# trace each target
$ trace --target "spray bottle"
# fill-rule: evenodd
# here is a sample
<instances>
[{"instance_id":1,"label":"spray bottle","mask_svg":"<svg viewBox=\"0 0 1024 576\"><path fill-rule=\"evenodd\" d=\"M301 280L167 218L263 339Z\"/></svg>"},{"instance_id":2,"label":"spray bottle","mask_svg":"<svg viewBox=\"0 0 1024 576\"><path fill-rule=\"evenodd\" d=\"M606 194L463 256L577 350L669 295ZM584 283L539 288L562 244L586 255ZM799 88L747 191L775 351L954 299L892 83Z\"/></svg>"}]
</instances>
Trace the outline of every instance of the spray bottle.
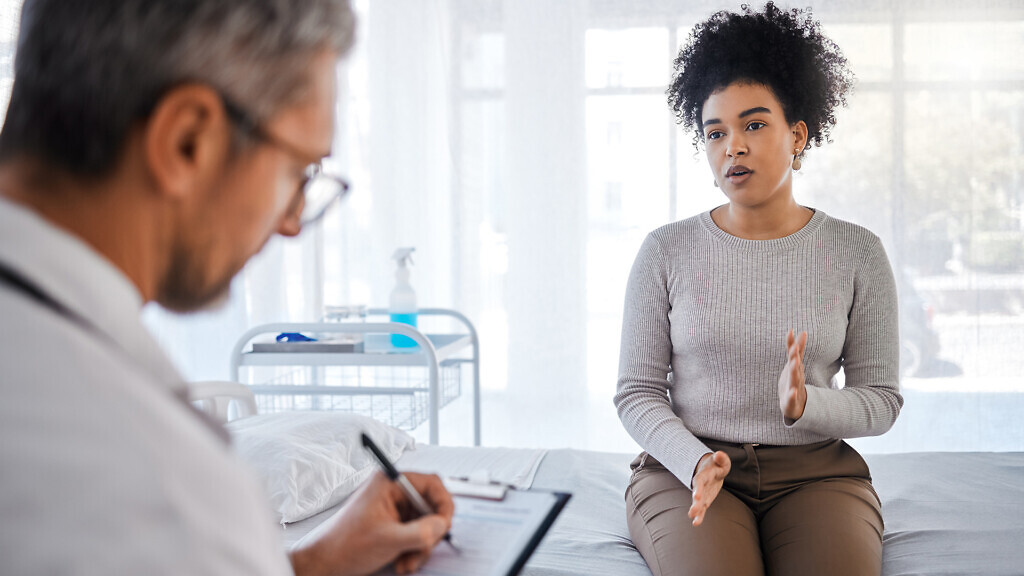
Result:
<instances>
[{"instance_id":1,"label":"spray bottle","mask_svg":"<svg viewBox=\"0 0 1024 576\"><path fill-rule=\"evenodd\" d=\"M410 283L410 271L408 267L412 262L412 252L416 249L412 247L398 248L392 257L397 263L397 269L395 275L396 283L390 295L389 310L391 322L395 322L407 324L413 327L417 327L417 321L418 311L415 293ZM398 334L391 334L391 342L393 346L405 348L418 346L415 340L407 336Z\"/></svg>"}]
</instances>

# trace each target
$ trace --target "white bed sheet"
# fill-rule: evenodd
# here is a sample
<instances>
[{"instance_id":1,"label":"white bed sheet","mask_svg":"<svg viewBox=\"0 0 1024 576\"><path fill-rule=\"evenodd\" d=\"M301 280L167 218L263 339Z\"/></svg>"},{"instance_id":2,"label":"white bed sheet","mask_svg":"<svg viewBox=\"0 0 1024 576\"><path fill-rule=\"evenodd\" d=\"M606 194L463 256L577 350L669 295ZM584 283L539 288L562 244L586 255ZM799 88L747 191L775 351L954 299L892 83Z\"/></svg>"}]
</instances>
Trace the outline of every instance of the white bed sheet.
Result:
<instances>
[{"instance_id":1,"label":"white bed sheet","mask_svg":"<svg viewBox=\"0 0 1024 576\"><path fill-rule=\"evenodd\" d=\"M468 477L479 471L488 471L490 479L524 489L531 486L540 465L547 451L539 449L444 447L422 444L413 449L406 451L395 464L400 471L435 473L443 477ZM340 504L306 519L283 526L282 535L285 545L290 548L314 528L328 519L340 508Z\"/></svg>"},{"instance_id":2,"label":"white bed sheet","mask_svg":"<svg viewBox=\"0 0 1024 576\"><path fill-rule=\"evenodd\" d=\"M885 526L883 557L884 576L938 575L1017 576L1024 574L1024 453L920 453L865 456L871 470L875 487L882 501Z\"/></svg>"}]
</instances>

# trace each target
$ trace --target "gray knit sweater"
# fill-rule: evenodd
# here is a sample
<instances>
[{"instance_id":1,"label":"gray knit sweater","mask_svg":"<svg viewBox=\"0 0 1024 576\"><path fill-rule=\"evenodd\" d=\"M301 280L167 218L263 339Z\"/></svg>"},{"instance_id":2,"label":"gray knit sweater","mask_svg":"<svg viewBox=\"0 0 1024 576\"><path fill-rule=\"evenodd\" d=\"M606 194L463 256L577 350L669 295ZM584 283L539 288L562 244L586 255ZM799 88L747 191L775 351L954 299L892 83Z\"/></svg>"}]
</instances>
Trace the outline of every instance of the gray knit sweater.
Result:
<instances>
[{"instance_id":1,"label":"gray knit sweater","mask_svg":"<svg viewBox=\"0 0 1024 576\"><path fill-rule=\"evenodd\" d=\"M697 437L740 443L753 442L774 445L800 445L829 439L879 435L891 428L904 402L899 392L897 296L893 274L880 240L860 226L829 217L819 209L804 227L792 235L773 240L745 240L718 229L708 212L658 228L646 237L630 273L626 294L617 392L614 399L621 421L634 439L689 487L698 460L710 451ZM802 417L792 425L785 424L778 400L778 380L786 360L786 336L790 328L809 333L804 358L808 400ZM846 384L841 389L834 378L842 367Z\"/></svg>"}]
</instances>

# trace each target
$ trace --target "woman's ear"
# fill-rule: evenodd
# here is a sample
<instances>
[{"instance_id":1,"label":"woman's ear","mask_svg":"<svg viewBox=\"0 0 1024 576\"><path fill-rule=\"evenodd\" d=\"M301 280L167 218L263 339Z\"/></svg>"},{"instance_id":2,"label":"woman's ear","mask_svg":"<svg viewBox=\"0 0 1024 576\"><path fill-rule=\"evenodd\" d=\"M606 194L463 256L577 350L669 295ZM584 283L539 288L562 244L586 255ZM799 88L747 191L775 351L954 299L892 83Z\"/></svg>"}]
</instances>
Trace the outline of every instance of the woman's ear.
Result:
<instances>
[{"instance_id":1,"label":"woman's ear","mask_svg":"<svg viewBox=\"0 0 1024 576\"><path fill-rule=\"evenodd\" d=\"M216 91L204 85L189 84L176 87L162 96L143 126L144 157L157 192L170 197L183 198L192 194L217 177L229 153L232 126L224 111L222 99Z\"/></svg>"},{"instance_id":2,"label":"woman's ear","mask_svg":"<svg viewBox=\"0 0 1024 576\"><path fill-rule=\"evenodd\" d=\"M803 151L807 144L808 136L808 130L805 122L801 120L791 125L791 129L794 137L794 151Z\"/></svg>"}]
</instances>

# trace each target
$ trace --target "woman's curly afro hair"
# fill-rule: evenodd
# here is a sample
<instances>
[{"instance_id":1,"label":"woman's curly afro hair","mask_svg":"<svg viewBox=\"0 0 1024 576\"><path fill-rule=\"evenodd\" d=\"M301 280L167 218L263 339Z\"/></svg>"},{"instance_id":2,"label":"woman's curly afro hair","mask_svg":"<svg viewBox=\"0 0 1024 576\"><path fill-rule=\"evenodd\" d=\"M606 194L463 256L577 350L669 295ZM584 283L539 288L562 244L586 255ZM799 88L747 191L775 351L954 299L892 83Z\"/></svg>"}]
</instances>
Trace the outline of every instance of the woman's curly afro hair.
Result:
<instances>
[{"instance_id":1,"label":"woman's curly afro hair","mask_svg":"<svg viewBox=\"0 0 1024 576\"><path fill-rule=\"evenodd\" d=\"M683 128L695 130L694 143L697 147L703 139L701 116L703 106L709 96L737 81L764 85L770 89L780 102L788 122L804 121L808 129L808 144L820 145L829 139L830 128L836 123L834 112L838 105L846 106L846 95L852 86L854 78L839 47L821 33L820 24L813 19L809 10L794 9L786 13L769 2L761 13L754 12L747 4L741 6L742 13L718 12L695 27L675 60L672 81L667 91L669 104Z\"/></svg>"}]
</instances>

